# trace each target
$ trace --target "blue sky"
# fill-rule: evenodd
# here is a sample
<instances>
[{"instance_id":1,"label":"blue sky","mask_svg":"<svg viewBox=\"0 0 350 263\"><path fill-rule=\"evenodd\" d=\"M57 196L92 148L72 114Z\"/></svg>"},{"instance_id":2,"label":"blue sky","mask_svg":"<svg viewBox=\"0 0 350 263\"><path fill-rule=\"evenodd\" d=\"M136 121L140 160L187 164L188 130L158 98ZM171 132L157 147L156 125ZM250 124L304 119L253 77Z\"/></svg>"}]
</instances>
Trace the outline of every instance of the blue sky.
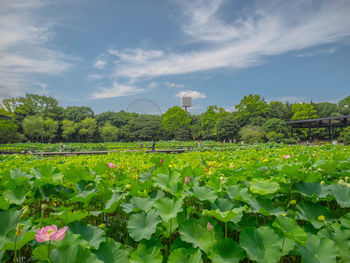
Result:
<instances>
[{"instance_id":1,"label":"blue sky","mask_svg":"<svg viewBox=\"0 0 350 263\"><path fill-rule=\"evenodd\" d=\"M189 112L196 113L204 112L208 105L217 105L231 111L244 95L251 93L261 94L267 101L278 100L293 102L306 101L327 101L336 102L350 94L350 0L296 0L292 1L264 0L176 0L172 1L160 0L102 0L98 1L88 0L18 0L14 1L0 0L0 99L24 95L26 92L55 97L61 106L88 105L96 112L125 110L136 99L150 99L157 103L163 112L175 105L179 105L181 95L192 96L194 102ZM151 105L142 105L134 110L148 113L154 110Z\"/></svg>"}]
</instances>

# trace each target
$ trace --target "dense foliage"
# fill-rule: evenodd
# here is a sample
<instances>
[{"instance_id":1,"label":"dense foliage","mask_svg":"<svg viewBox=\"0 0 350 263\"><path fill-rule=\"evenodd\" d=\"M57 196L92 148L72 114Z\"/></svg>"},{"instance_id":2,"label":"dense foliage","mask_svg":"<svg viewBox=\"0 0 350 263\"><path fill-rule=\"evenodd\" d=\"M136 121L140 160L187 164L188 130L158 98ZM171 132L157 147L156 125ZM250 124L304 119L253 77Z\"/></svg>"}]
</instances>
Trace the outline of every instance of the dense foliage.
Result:
<instances>
[{"instance_id":1,"label":"dense foliage","mask_svg":"<svg viewBox=\"0 0 350 263\"><path fill-rule=\"evenodd\" d=\"M287 146L272 144L234 147L228 151L201 151L175 155L148 154L143 152L126 152L95 156L52 157L46 158L28 155L0 155L0 262L13 261L15 256L27 262L121 262L199 262L249 262L316 262L329 263L350 261L350 151L349 147L328 145L319 147ZM69 226L65 236L61 241L39 242L33 239L37 229L49 225L57 225L60 229Z\"/></svg>"},{"instance_id":2,"label":"dense foliage","mask_svg":"<svg viewBox=\"0 0 350 263\"><path fill-rule=\"evenodd\" d=\"M248 131L260 131L253 141L269 141L290 143L292 138L296 142L297 136L305 140L309 137L306 129L296 131L294 139L286 129L285 121L324 117L337 116L349 114L349 106L350 96L346 97L337 104L327 102L315 103L298 103L292 104L276 101L266 102L264 98L256 94L251 94L244 96L233 112L227 112L224 108L213 105L209 106L201 115L192 115L177 106L168 109L162 116L131 113L122 111L118 112L111 111L95 114L90 107L82 106L70 106L66 108L60 107L57 100L49 97L32 94L28 94L24 97L5 99L0 104L0 114L12 117L12 121L0 119L0 143L29 141L44 142L86 142L119 141L126 142L144 140L196 140L201 139L205 140L238 141L243 139L241 129L249 127ZM328 130L324 129L313 129L313 139L329 139ZM341 129L337 128L334 133L335 137L339 137Z\"/></svg>"}]
</instances>

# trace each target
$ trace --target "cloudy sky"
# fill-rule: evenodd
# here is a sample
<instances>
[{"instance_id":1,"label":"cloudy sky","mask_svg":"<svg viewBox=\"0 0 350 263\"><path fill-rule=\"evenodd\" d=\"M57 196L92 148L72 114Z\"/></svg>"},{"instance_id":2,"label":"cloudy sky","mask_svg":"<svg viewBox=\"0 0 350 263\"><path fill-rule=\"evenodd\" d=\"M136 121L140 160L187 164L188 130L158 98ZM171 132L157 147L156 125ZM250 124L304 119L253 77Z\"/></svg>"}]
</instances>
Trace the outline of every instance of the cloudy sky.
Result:
<instances>
[{"instance_id":1,"label":"cloudy sky","mask_svg":"<svg viewBox=\"0 0 350 263\"><path fill-rule=\"evenodd\" d=\"M293 102L306 101L337 101L350 95L350 0L256 0L127 0L30 0L0 0L0 99L32 93L55 97L62 106L75 105L88 105L96 112L126 110L133 101L140 99L148 99L157 103L162 111L180 103L180 97L188 95L193 97L193 107L189 110L194 113L204 112L208 105L217 105L229 109L238 103L242 96L251 93L257 93L269 100L280 100Z\"/></svg>"}]
</instances>

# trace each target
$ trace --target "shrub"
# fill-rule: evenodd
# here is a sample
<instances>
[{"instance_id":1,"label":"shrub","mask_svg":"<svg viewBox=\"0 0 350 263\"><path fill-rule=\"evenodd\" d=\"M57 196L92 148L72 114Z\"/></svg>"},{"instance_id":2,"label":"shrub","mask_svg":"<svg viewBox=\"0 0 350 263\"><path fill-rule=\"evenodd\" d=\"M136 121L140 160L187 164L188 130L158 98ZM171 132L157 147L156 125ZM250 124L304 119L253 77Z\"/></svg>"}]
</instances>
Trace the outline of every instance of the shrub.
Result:
<instances>
[{"instance_id":1,"label":"shrub","mask_svg":"<svg viewBox=\"0 0 350 263\"><path fill-rule=\"evenodd\" d=\"M350 145L350 126L346 128L340 133L340 140L343 141L344 144L346 145Z\"/></svg>"},{"instance_id":2,"label":"shrub","mask_svg":"<svg viewBox=\"0 0 350 263\"><path fill-rule=\"evenodd\" d=\"M261 142L263 137L263 133L261 128L262 127L258 126L246 125L248 126L244 126L240 131L239 134L243 141L247 143Z\"/></svg>"}]
</instances>

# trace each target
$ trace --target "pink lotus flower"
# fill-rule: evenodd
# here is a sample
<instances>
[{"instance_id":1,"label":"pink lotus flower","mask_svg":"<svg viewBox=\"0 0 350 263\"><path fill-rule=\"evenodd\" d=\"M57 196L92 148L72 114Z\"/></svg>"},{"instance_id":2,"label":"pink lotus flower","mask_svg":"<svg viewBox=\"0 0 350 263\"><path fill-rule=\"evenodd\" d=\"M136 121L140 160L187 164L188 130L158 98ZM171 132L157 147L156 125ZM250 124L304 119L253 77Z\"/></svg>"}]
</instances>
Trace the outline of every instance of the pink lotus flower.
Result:
<instances>
[{"instance_id":1,"label":"pink lotus flower","mask_svg":"<svg viewBox=\"0 0 350 263\"><path fill-rule=\"evenodd\" d=\"M185 184L188 184L186 185L190 184L190 179L187 175L185 178Z\"/></svg>"},{"instance_id":2,"label":"pink lotus flower","mask_svg":"<svg viewBox=\"0 0 350 263\"><path fill-rule=\"evenodd\" d=\"M284 159L290 159L290 155L284 155Z\"/></svg>"},{"instance_id":3,"label":"pink lotus flower","mask_svg":"<svg viewBox=\"0 0 350 263\"><path fill-rule=\"evenodd\" d=\"M108 167L113 168L115 167L115 163L114 165L111 161L109 164L108 162Z\"/></svg>"},{"instance_id":4,"label":"pink lotus flower","mask_svg":"<svg viewBox=\"0 0 350 263\"><path fill-rule=\"evenodd\" d=\"M43 227L39 230L40 229L37 229L37 233L35 236L36 241L39 242L44 242L52 240L56 241L60 241L61 240L65 237L66 231L69 228L66 226L58 230L56 225L49 226L49 225L45 227Z\"/></svg>"},{"instance_id":5,"label":"pink lotus flower","mask_svg":"<svg viewBox=\"0 0 350 263\"><path fill-rule=\"evenodd\" d=\"M210 232L212 232L214 229L213 225L209 222L207 224L207 230Z\"/></svg>"},{"instance_id":6,"label":"pink lotus flower","mask_svg":"<svg viewBox=\"0 0 350 263\"><path fill-rule=\"evenodd\" d=\"M231 163L230 168L234 168L234 165L232 164Z\"/></svg>"},{"instance_id":7,"label":"pink lotus flower","mask_svg":"<svg viewBox=\"0 0 350 263\"><path fill-rule=\"evenodd\" d=\"M164 160L162 159L160 159L161 166L162 165L163 165Z\"/></svg>"}]
</instances>

